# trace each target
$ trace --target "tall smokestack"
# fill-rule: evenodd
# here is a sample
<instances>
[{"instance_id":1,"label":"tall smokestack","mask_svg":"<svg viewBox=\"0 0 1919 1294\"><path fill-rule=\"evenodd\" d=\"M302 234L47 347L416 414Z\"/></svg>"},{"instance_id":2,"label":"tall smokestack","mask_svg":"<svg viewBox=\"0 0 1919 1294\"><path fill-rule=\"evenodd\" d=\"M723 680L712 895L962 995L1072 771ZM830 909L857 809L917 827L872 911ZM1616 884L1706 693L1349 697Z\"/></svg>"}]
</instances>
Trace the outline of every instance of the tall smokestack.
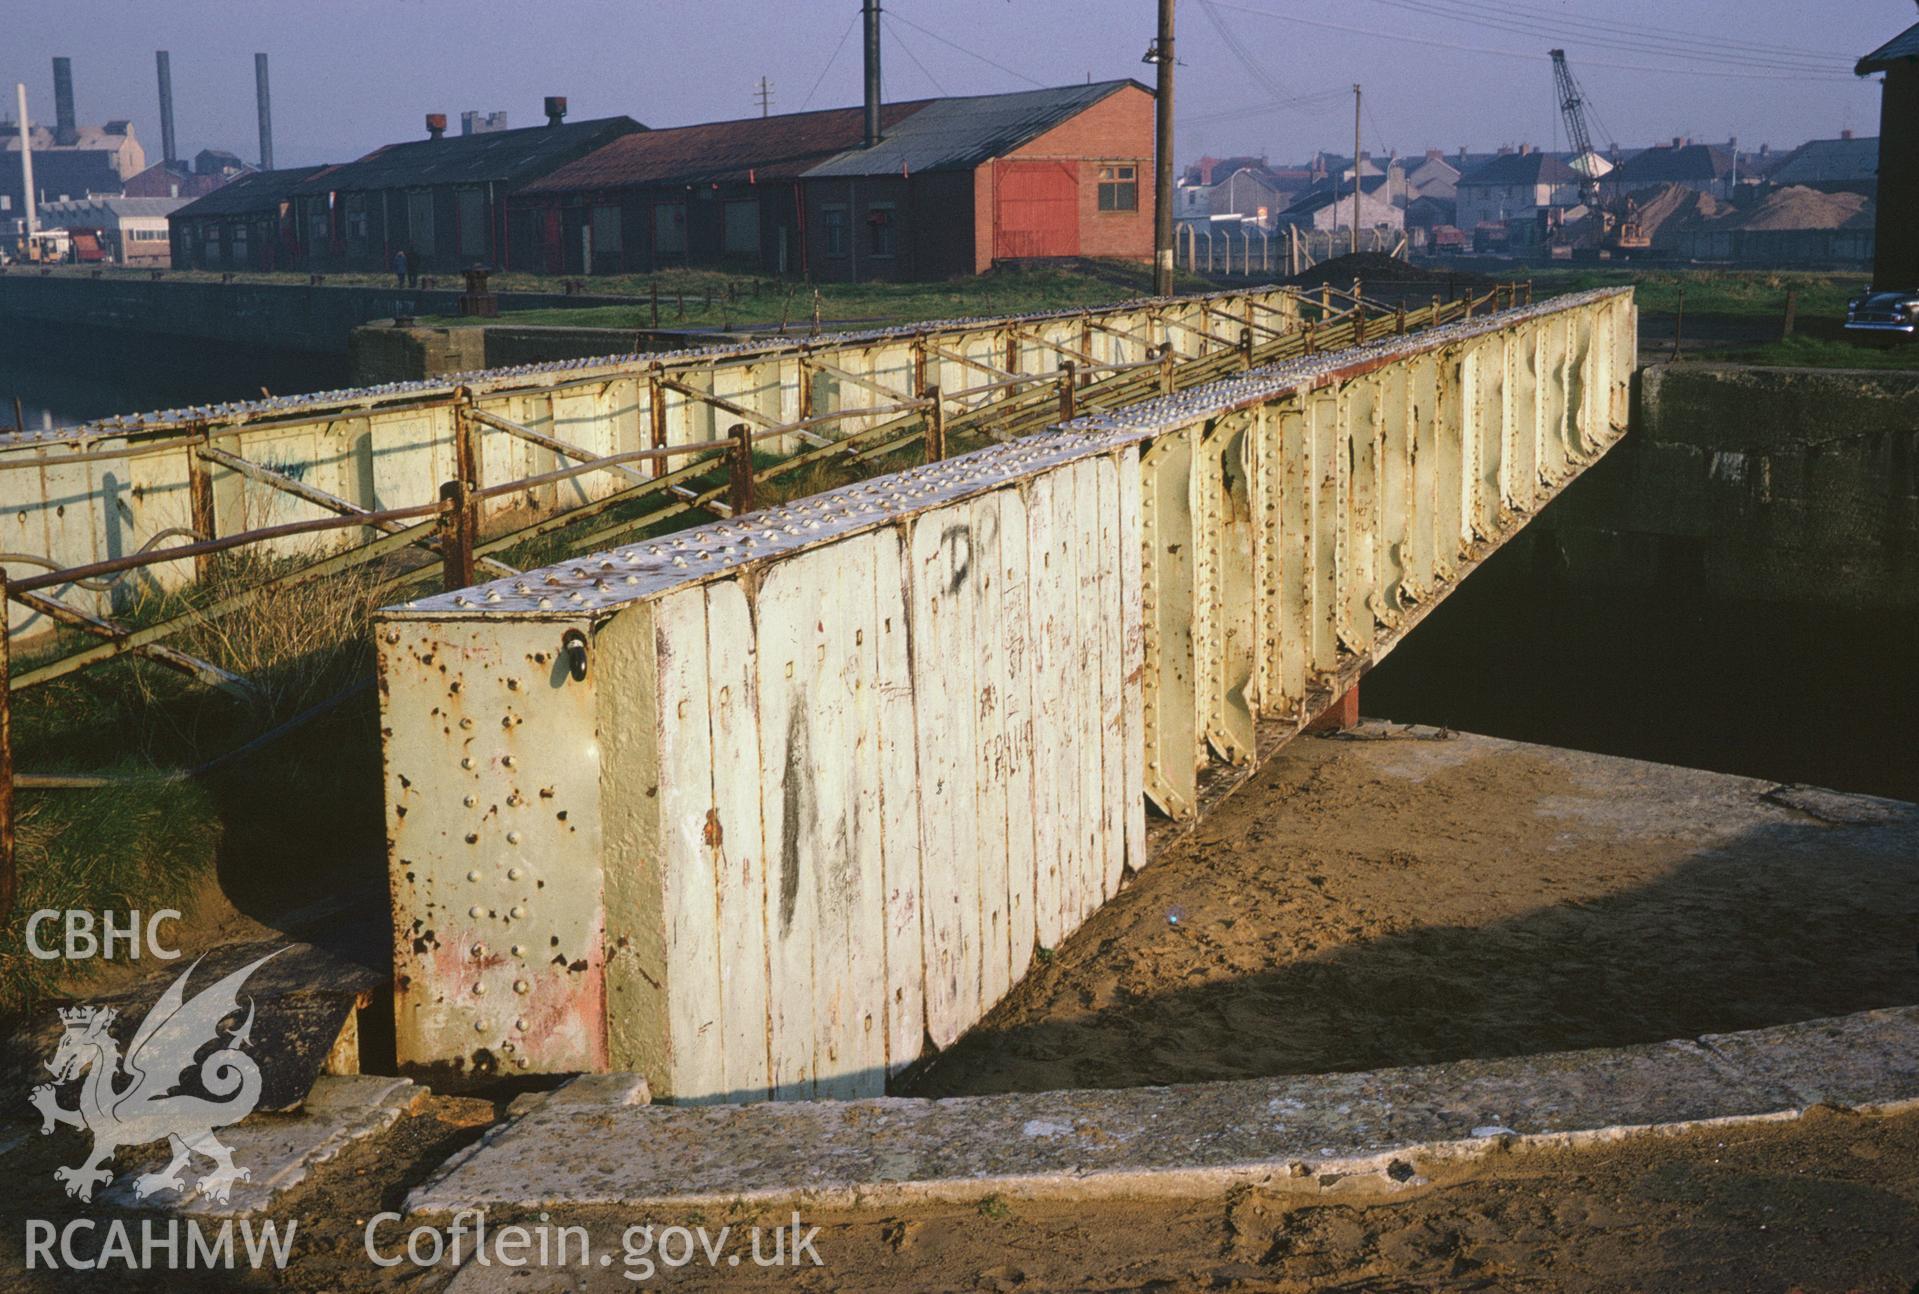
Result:
<instances>
[{"instance_id":1,"label":"tall smokestack","mask_svg":"<svg viewBox=\"0 0 1919 1294\"><path fill-rule=\"evenodd\" d=\"M864 67L865 147L872 148L881 141L881 37L879 0L863 0L865 48Z\"/></svg>"},{"instance_id":2,"label":"tall smokestack","mask_svg":"<svg viewBox=\"0 0 1919 1294\"><path fill-rule=\"evenodd\" d=\"M53 72L56 116L55 143L61 145L72 145L78 141L71 71L70 58L56 56L53 61Z\"/></svg>"},{"instance_id":3,"label":"tall smokestack","mask_svg":"<svg viewBox=\"0 0 1919 1294\"><path fill-rule=\"evenodd\" d=\"M30 235L37 230L30 130L27 112L27 95L24 83L18 83L17 88L18 116L17 121L20 139L20 151L24 193L23 214L25 231Z\"/></svg>"},{"instance_id":4,"label":"tall smokestack","mask_svg":"<svg viewBox=\"0 0 1919 1294\"><path fill-rule=\"evenodd\" d=\"M156 61L163 157L169 169L177 160L169 51L156 51Z\"/></svg>"},{"instance_id":5,"label":"tall smokestack","mask_svg":"<svg viewBox=\"0 0 1919 1294\"><path fill-rule=\"evenodd\" d=\"M255 54L260 164L262 170L274 170L268 63L268 55L263 52Z\"/></svg>"}]
</instances>

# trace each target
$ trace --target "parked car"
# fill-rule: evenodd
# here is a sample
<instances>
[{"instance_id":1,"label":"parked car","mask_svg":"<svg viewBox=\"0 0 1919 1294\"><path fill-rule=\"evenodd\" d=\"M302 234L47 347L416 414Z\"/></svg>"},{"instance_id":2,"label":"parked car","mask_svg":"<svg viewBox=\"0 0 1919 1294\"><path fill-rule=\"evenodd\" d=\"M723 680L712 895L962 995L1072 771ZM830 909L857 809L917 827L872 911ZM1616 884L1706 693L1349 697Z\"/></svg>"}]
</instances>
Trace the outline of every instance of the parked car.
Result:
<instances>
[{"instance_id":1,"label":"parked car","mask_svg":"<svg viewBox=\"0 0 1919 1294\"><path fill-rule=\"evenodd\" d=\"M1899 334L1911 338L1919 328L1919 291L1885 291L1870 289L1849 302L1845 328L1852 331Z\"/></svg>"}]
</instances>

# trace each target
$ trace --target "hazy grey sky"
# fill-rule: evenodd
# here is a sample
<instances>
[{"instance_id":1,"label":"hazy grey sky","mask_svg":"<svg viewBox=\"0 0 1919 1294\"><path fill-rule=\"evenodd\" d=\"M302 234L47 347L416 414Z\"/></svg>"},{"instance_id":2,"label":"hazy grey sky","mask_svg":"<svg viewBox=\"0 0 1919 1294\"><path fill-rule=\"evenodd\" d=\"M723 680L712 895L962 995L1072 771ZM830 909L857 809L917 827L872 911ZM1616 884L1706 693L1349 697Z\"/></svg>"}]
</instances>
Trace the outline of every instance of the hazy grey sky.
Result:
<instances>
[{"instance_id":1,"label":"hazy grey sky","mask_svg":"<svg viewBox=\"0 0 1919 1294\"><path fill-rule=\"evenodd\" d=\"M573 119L625 113L656 127L755 114L758 77L772 80L775 111L856 103L861 90L856 0L128 0L62 0L50 7L21 6L5 21L0 60L9 117L15 81L25 81L35 119L52 118L51 56L71 56L81 121L131 117L152 158L160 156L153 50L171 50L179 143L186 154L214 145L256 158L252 52L271 54L276 161L281 165L347 160L383 142L420 136L424 112L472 109L506 109L514 125L538 124L543 94L567 94ZM1366 83L1367 149L1553 144L1559 127L1546 49L1563 44L1609 137L1636 144L1680 134L1785 146L1851 129L1877 132L1877 86L1850 78L1850 63L1919 18L1910 0L1179 0L1179 154L1265 152L1278 161L1351 146L1351 82ZM1109 77L1152 77L1140 59L1155 26L1155 0L888 0L887 98L996 91ZM1812 62L1825 79L1778 79Z\"/></svg>"}]
</instances>

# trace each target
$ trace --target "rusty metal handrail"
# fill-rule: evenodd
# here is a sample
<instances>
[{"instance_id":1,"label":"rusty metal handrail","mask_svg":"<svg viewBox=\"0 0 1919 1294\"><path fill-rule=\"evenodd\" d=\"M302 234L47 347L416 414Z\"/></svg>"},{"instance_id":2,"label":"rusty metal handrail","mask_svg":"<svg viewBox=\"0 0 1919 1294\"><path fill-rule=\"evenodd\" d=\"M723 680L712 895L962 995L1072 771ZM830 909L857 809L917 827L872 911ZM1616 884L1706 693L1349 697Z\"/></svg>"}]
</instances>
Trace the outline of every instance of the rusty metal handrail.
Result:
<instances>
[{"instance_id":1,"label":"rusty metal handrail","mask_svg":"<svg viewBox=\"0 0 1919 1294\"><path fill-rule=\"evenodd\" d=\"M12 591L29 591L58 587L86 578L224 551L254 543L301 534L378 525L383 522L423 517L440 512L443 505L435 503L341 517L321 518L246 531L234 535L61 569L11 584Z\"/></svg>"},{"instance_id":2,"label":"rusty metal handrail","mask_svg":"<svg viewBox=\"0 0 1919 1294\"><path fill-rule=\"evenodd\" d=\"M429 518L145 628L126 631L13 678L10 666L10 635L0 618L0 916L9 910L18 886L14 868L11 692L148 646L193 623L226 614L274 588L292 587L364 564L409 546L439 546L444 579L470 586L476 561L655 492L672 496L664 506L568 541L569 547L588 546L698 507L721 511L722 497L750 508L755 485L836 455L867 460L920 442L930 462L945 456L948 402L1008 386L1061 386L1060 410L1070 416L1083 400L1107 401L1132 388L1130 374L1157 368L1163 374L1191 368L1190 381L1212 380L1236 354L1252 362L1251 325L1245 326L1238 346L1209 332L1180 325L1219 344L1220 349L1180 360L1166 346L1145 362L1082 366L1070 363L1051 374L1009 374L1004 381L944 393L931 384L923 396L892 405L837 411L755 430L737 423L727 438L600 456L567 468L482 489L467 481L449 481L434 503L285 524L50 572L13 584L0 569L0 610L20 594L103 575L215 553L278 538L350 528L380 528L408 519ZM693 463L481 543L477 534L478 501L630 462L691 456ZM895 419L753 471L750 450L753 441L802 432L812 426L884 413ZM1410 313L1397 307L1394 320L1401 332L1424 316L1424 326L1434 326L1500 297L1496 291ZM454 405L457 419L495 428L508 420L477 410L463 387L407 404ZM1365 305L1321 321L1323 344L1364 338ZM721 455L729 460L728 481L696 494L681 484ZM1311 326L1258 347L1269 357L1314 349ZM237 429L224 428L134 451L206 450L213 439ZM422 567L380 579L381 590L417 582L434 568ZM1050 415L1046 405L1026 403L1014 415L1021 423ZM989 372L993 367L928 345L940 358ZM964 420L1004 414L1005 403L963 410ZM1088 321L1088 328L1143 342L1145 338ZM746 414L751 412L695 390L685 393ZM30 465L75 461L76 456L37 456ZM1094 371L1108 375L1081 390L1076 380ZM126 451L101 451L94 458L124 458ZM217 463L228 456L216 450L205 457Z\"/></svg>"}]
</instances>

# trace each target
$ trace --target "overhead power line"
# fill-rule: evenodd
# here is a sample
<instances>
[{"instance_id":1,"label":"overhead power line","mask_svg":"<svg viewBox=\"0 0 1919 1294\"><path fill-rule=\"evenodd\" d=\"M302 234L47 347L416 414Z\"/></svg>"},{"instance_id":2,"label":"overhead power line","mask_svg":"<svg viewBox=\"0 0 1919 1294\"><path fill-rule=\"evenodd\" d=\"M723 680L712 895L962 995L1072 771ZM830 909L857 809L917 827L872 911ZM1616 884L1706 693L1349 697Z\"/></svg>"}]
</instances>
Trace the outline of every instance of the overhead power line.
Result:
<instances>
[{"instance_id":1,"label":"overhead power line","mask_svg":"<svg viewBox=\"0 0 1919 1294\"><path fill-rule=\"evenodd\" d=\"M1622 35L1615 29L1582 30L1586 20L1548 21L1519 17L1472 0L1371 0L1375 4L1500 31L1561 42L1573 39L1585 46L1684 59L1690 64L1705 62L1727 67L1784 72L1807 72L1822 75L1849 72L1852 61L1805 55L1742 50L1728 42L1695 40L1674 34L1659 36Z\"/></svg>"},{"instance_id":2,"label":"overhead power line","mask_svg":"<svg viewBox=\"0 0 1919 1294\"><path fill-rule=\"evenodd\" d=\"M1537 6L1502 0L1495 4L1482 0L1446 0L1456 6L1489 12L1498 17L1542 22L1558 29L1591 31L1601 36L1628 36L1679 45L1692 45L1714 50L1740 50L1761 54L1784 55L1796 60L1826 60L1850 66L1855 56L1842 51L1814 50L1799 44L1776 44L1752 41L1724 33L1690 32L1665 25L1648 26L1625 23L1612 18L1583 18L1562 8L1543 10Z\"/></svg>"},{"instance_id":3,"label":"overhead power line","mask_svg":"<svg viewBox=\"0 0 1919 1294\"><path fill-rule=\"evenodd\" d=\"M1203 11L1230 51L1250 76L1277 102L1289 98L1289 92L1252 58L1237 35L1220 15L1213 0L1201 0Z\"/></svg>"},{"instance_id":4,"label":"overhead power line","mask_svg":"<svg viewBox=\"0 0 1919 1294\"><path fill-rule=\"evenodd\" d=\"M1400 33L1373 27L1361 27L1281 13L1223 0L1212 0L1221 7L1284 22L1435 48L1536 62L1540 57L1540 52L1491 48ZM1586 66L1670 75L1698 76L1767 81L1797 81L1820 80L1852 84L1856 81L1849 73L1828 75L1814 72L1745 71L1683 66L1662 66L1581 59Z\"/></svg>"}]
</instances>

